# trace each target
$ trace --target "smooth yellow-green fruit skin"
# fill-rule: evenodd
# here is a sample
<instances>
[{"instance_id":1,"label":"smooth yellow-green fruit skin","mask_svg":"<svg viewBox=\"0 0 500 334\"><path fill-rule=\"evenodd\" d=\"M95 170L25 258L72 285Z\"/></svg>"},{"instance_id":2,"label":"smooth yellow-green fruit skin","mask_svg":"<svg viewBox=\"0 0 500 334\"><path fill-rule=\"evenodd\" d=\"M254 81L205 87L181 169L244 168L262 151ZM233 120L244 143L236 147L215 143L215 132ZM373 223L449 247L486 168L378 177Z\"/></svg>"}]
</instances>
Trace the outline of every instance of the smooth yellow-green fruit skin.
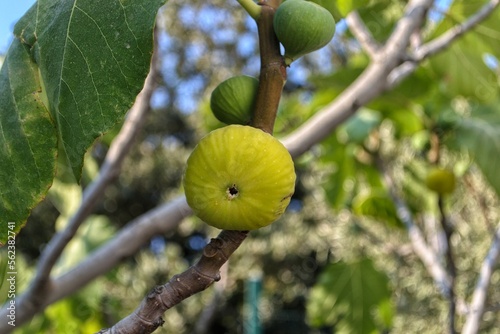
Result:
<instances>
[{"instance_id":1,"label":"smooth yellow-green fruit skin","mask_svg":"<svg viewBox=\"0 0 500 334\"><path fill-rule=\"evenodd\" d=\"M184 188L187 202L197 216L208 224L217 228L231 230L252 230L269 225L281 216L287 207L294 192L295 178L294 164L289 153L279 140L261 130L249 126L235 125L230 125L211 132L200 141L188 159L184 179Z\"/></svg>"},{"instance_id":2,"label":"smooth yellow-green fruit skin","mask_svg":"<svg viewBox=\"0 0 500 334\"><path fill-rule=\"evenodd\" d=\"M334 35L336 27L334 18L328 10L317 4L309 1L301 0L287 0L278 7L274 16L273 23L274 30L278 39L284 47L285 51L285 61L288 65L293 61L306 54L317 50L323 47L331 41Z\"/></svg>"},{"instance_id":3,"label":"smooth yellow-green fruit skin","mask_svg":"<svg viewBox=\"0 0 500 334\"><path fill-rule=\"evenodd\" d=\"M447 169L434 167L430 169L426 177L425 183L428 188L433 191L441 195L448 194L452 193L454 191L456 184L456 180L455 176L453 172Z\"/></svg>"},{"instance_id":4,"label":"smooth yellow-green fruit skin","mask_svg":"<svg viewBox=\"0 0 500 334\"><path fill-rule=\"evenodd\" d=\"M211 94L210 103L211 110L216 118L220 121L227 124L236 124L247 125L251 120L259 82L256 78L244 75L238 75L228 79L219 84Z\"/></svg>"}]
</instances>

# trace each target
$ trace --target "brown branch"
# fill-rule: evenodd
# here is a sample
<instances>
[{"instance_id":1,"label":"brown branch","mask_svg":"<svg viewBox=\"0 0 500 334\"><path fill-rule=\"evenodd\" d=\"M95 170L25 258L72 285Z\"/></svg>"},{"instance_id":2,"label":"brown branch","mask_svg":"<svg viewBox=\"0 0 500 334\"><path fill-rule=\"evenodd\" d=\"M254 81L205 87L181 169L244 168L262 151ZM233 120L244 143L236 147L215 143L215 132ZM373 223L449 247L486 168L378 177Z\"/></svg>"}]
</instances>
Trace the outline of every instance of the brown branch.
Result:
<instances>
[{"instance_id":1,"label":"brown branch","mask_svg":"<svg viewBox=\"0 0 500 334\"><path fill-rule=\"evenodd\" d=\"M445 234L446 246L446 253L445 251L448 276L450 279L450 286L448 291L449 307L449 334L456 334L455 324L456 304L455 288L456 274L456 268L451 241L452 236L454 231L447 218L444 205L444 198L440 195L438 198L438 206L440 214L440 220L441 226Z\"/></svg>"},{"instance_id":2,"label":"brown branch","mask_svg":"<svg viewBox=\"0 0 500 334\"><path fill-rule=\"evenodd\" d=\"M194 327L194 334L208 334L210 331L210 327L213 322L216 318L217 312L224 303L224 292L228 285L228 261L221 268L221 279L215 287L214 292L212 299L208 305L204 307L204 308L198 317L196 324Z\"/></svg>"},{"instance_id":3,"label":"brown branch","mask_svg":"<svg viewBox=\"0 0 500 334\"><path fill-rule=\"evenodd\" d=\"M259 128L266 132L272 134L282 90L287 78L285 61L280 52L280 44L274 32L273 23L274 14L280 1L267 1L262 3L262 10L259 18L257 22L258 28L260 53L261 65L258 89L252 122L252 126Z\"/></svg>"},{"instance_id":4,"label":"brown branch","mask_svg":"<svg viewBox=\"0 0 500 334\"><path fill-rule=\"evenodd\" d=\"M98 333L103 334L140 334L151 333L164 323L162 316L166 311L183 300L194 294L204 290L209 287L212 283L220 279L219 271L221 267L246 238L248 232L242 231L232 231L224 230L204 248L202 256L198 262L183 273L173 276L168 283L153 289L134 312L116 324L110 329L103 330Z\"/></svg>"}]
</instances>

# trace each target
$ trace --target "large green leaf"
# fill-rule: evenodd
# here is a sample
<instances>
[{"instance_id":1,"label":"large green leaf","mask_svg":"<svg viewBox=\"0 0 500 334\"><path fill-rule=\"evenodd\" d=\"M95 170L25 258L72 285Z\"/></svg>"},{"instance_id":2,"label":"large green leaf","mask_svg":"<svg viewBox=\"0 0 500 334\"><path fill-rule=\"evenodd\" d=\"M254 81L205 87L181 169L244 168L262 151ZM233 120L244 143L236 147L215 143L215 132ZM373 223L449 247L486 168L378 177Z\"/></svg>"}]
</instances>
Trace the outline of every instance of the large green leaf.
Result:
<instances>
[{"instance_id":1,"label":"large green leaf","mask_svg":"<svg viewBox=\"0 0 500 334\"><path fill-rule=\"evenodd\" d=\"M45 87L51 114L56 123L60 139L76 178L79 179L82 169L84 153L97 137L101 135L123 117L143 85L144 79L148 71L152 50L153 29L157 11L164 0L119 1L115 0L98 2L89 0L71 1L46 0L38 2L32 12L36 17L36 26L31 30L34 16L29 14L28 21L22 20L15 28L15 35L30 46L40 70L41 78Z\"/></svg>"},{"instance_id":2,"label":"large green leaf","mask_svg":"<svg viewBox=\"0 0 500 334\"><path fill-rule=\"evenodd\" d=\"M15 39L9 50L0 74L0 192L1 196L0 211L0 244L6 241L7 221L13 221L17 232L26 219L30 209L41 200L50 186L54 175L56 148L66 157L76 179L80 179L85 152L95 140L122 119L142 87L149 68L153 47L153 30L157 11L166 0L111 0L107 1L75 0L66 1L52 0L40 0L24 15L14 28Z\"/></svg>"},{"instance_id":3,"label":"large green leaf","mask_svg":"<svg viewBox=\"0 0 500 334\"><path fill-rule=\"evenodd\" d=\"M388 284L388 277L376 269L370 259L365 259L352 263L340 262L329 265L321 274L317 283L311 290L307 303L307 320L313 327L334 326L334 333L356 333L360 334L377 332L377 329L384 330L389 328L379 328L390 326L391 319L387 319L387 308L389 304L391 293ZM384 323L380 323L380 318L385 318Z\"/></svg>"},{"instance_id":4,"label":"large green leaf","mask_svg":"<svg viewBox=\"0 0 500 334\"><path fill-rule=\"evenodd\" d=\"M446 143L452 148L460 150L467 150L479 167L488 181L500 197L500 179L499 175L500 165L500 110L498 106L494 107L488 107L482 106L474 111L471 117L459 119L451 137Z\"/></svg>"},{"instance_id":5,"label":"large green leaf","mask_svg":"<svg viewBox=\"0 0 500 334\"><path fill-rule=\"evenodd\" d=\"M48 190L53 179L57 144L55 128L42 101L40 85L38 79L38 69L19 40L15 40L11 46L0 73L0 211L0 246L5 243L9 234L17 233L27 217L31 208L43 198L43 194Z\"/></svg>"}]
</instances>

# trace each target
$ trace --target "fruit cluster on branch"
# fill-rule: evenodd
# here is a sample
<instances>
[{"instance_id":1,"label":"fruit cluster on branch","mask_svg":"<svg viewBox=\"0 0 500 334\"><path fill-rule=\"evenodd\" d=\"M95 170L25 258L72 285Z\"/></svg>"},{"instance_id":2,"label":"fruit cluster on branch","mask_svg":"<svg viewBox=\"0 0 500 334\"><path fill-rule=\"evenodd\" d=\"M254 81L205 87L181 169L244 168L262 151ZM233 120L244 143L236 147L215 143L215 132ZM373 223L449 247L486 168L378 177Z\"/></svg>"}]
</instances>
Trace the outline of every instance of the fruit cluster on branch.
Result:
<instances>
[{"instance_id":1,"label":"fruit cluster on branch","mask_svg":"<svg viewBox=\"0 0 500 334\"><path fill-rule=\"evenodd\" d=\"M214 131L203 138L194 150L188 160L184 180L184 185L187 202L198 217L208 224L221 229L236 230L252 230L269 225L282 215L289 203L294 191L295 175L292 158L285 148L272 134L282 89L286 80L286 67L301 56L324 47L333 37L335 30L335 22L332 15L324 8L312 2L301 0L288 0L282 4L263 1L258 8L247 1L244 6L252 17L256 20L258 26L261 58L261 73L259 79L242 75L235 76L224 81L212 92L210 103L212 111L216 118L229 126ZM280 43L284 46L285 52L283 56L280 51Z\"/></svg>"}]
</instances>

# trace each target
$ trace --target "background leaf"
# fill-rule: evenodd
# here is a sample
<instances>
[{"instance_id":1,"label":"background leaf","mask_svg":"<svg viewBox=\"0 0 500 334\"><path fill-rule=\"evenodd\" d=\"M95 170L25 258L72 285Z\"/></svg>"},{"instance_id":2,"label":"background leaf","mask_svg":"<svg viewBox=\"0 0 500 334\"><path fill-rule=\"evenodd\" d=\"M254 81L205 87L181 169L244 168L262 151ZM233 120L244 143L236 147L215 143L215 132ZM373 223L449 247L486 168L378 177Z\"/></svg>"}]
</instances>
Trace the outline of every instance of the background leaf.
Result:
<instances>
[{"instance_id":1,"label":"background leaf","mask_svg":"<svg viewBox=\"0 0 500 334\"><path fill-rule=\"evenodd\" d=\"M378 189L373 191L358 194L353 200L353 212L359 215L371 217L392 227L403 227L402 223L398 218L394 204L394 203L388 194L382 190Z\"/></svg>"},{"instance_id":2,"label":"background leaf","mask_svg":"<svg viewBox=\"0 0 500 334\"><path fill-rule=\"evenodd\" d=\"M462 95L480 101L490 102L496 99L499 93L498 82L498 74L488 67L484 61L484 55L490 54L500 58L500 34L497 27L497 23L500 18L500 11L492 11L491 16L472 31L461 38L448 49L432 58L430 62L431 66L439 77L443 78L444 83L443 88L451 95ZM462 22L472 13L477 11L486 2L477 0L467 1L461 0L453 2L447 14L440 23L431 37L436 37L443 33L457 24Z\"/></svg>"},{"instance_id":3,"label":"background leaf","mask_svg":"<svg viewBox=\"0 0 500 334\"><path fill-rule=\"evenodd\" d=\"M499 196L500 194L500 179L499 175L500 165L500 112L497 107L489 107L483 106L475 109L471 116L467 118L459 119L451 137L446 142L448 146L457 150L465 150L472 156L486 178Z\"/></svg>"},{"instance_id":4,"label":"background leaf","mask_svg":"<svg viewBox=\"0 0 500 334\"><path fill-rule=\"evenodd\" d=\"M363 259L354 263L338 262L327 266L320 276L317 283L312 289L309 296L307 310L308 321L315 327L334 325L334 333L371 333L377 329L377 323L376 319L383 312L386 323L390 321L386 318L391 314L386 310L380 311L387 308L387 303L390 298L390 291L388 285L388 278L374 267L371 259Z\"/></svg>"}]
</instances>

